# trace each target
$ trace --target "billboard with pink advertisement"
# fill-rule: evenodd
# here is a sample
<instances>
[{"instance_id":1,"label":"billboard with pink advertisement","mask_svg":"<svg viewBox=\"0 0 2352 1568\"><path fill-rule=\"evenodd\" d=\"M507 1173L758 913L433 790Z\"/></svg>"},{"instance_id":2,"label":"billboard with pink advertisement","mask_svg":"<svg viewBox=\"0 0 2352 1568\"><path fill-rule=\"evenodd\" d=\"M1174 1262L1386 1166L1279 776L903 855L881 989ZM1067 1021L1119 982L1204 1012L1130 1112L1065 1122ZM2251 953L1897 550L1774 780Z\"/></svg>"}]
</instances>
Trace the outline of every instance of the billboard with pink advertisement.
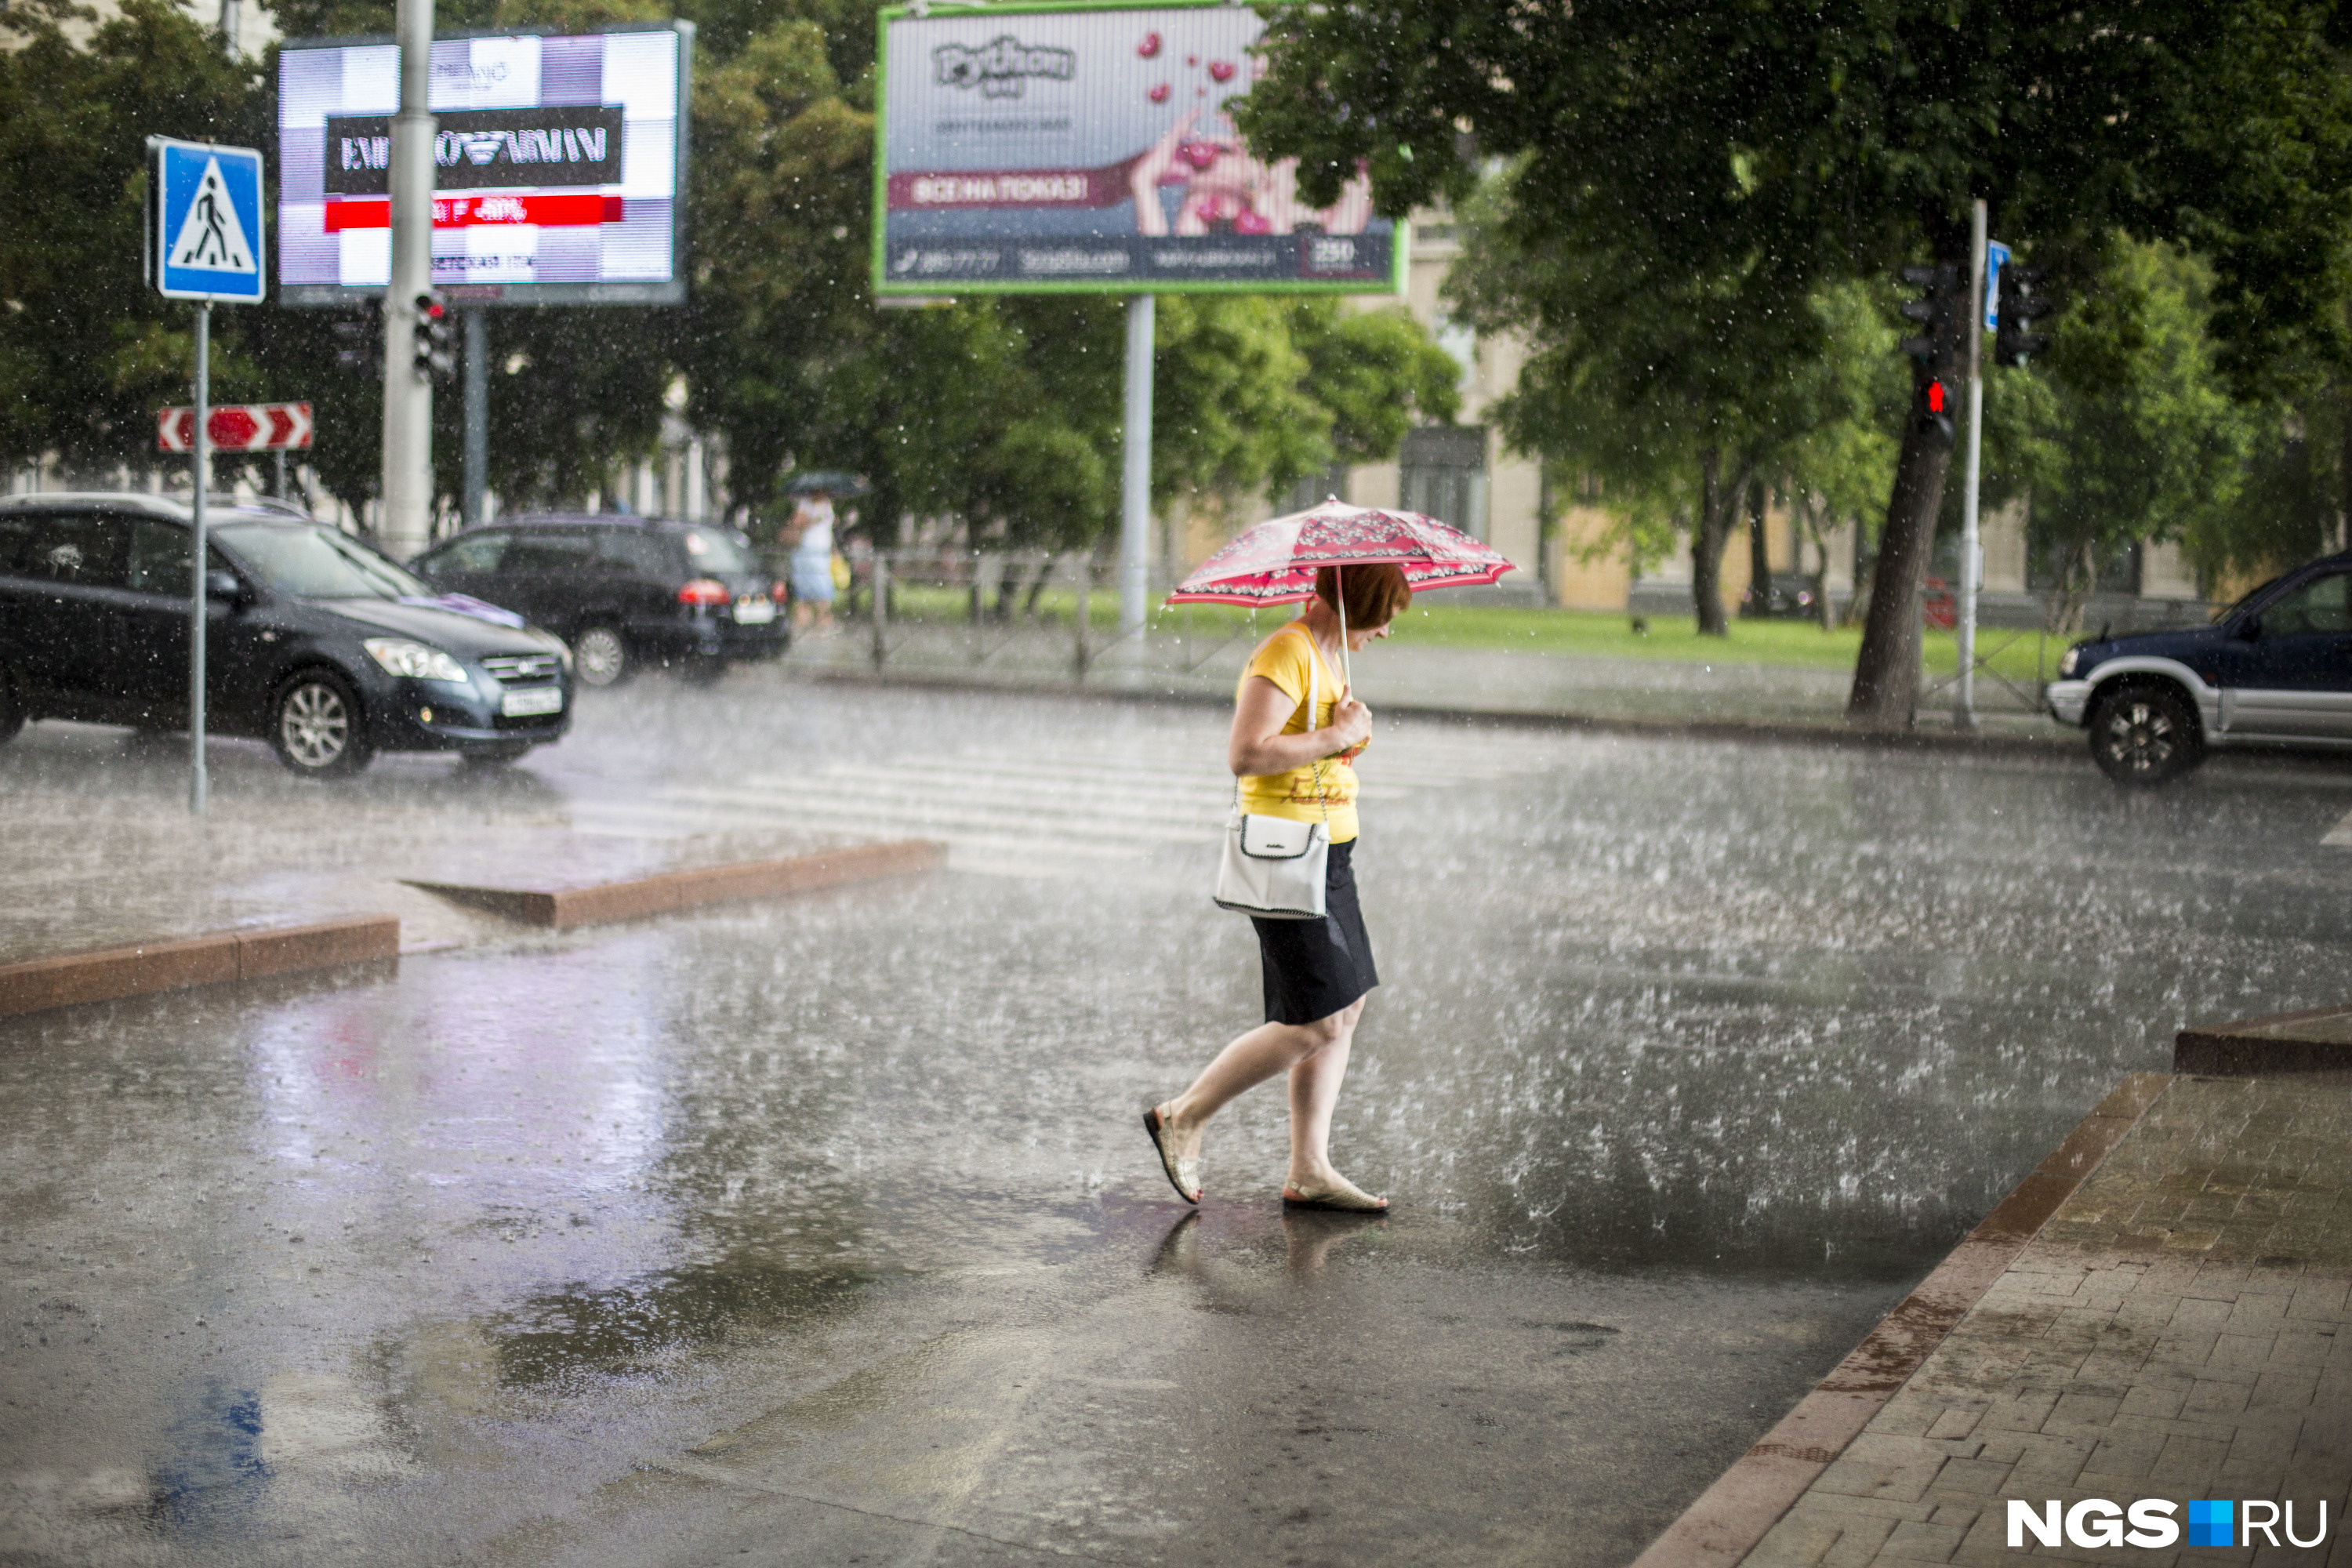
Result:
<instances>
[{"instance_id":1,"label":"billboard with pink advertisement","mask_svg":"<svg viewBox=\"0 0 2352 1568\"><path fill-rule=\"evenodd\" d=\"M1255 159L1234 128L1231 111L1265 68L1253 50L1265 25L1253 8L1222 3L1099 5L907 7L881 12L881 126L876 143L874 265L877 293L1285 291L1391 293L1402 291L1404 226L1373 215L1368 182L1359 176L1330 206L1309 206L1297 191L1295 162Z\"/></svg>"}]
</instances>

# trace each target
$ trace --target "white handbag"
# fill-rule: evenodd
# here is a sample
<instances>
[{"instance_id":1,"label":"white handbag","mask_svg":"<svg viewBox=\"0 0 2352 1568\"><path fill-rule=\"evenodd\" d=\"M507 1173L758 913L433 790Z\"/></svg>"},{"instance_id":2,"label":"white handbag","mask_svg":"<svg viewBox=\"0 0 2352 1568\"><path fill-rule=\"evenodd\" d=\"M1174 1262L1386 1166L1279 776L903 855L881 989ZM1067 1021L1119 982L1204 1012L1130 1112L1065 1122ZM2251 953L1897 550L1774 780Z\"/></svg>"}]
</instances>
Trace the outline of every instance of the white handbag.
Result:
<instances>
[{"instance_id":1,"label":"white handbag","mask_svg":"<svg viewBox=\"0 0 2352 1568\"><path fill-rule=\"evenodd\" d=\"M1326 918L1328 863L1330 843L1327 804L1322 823L1308 823L1285 817L1240 811L1236 784L1236 804L1225 833L1213 898L1220 908L1263 919L1317 920ZM1318 695L1319 656L1310 651L1310 686L1306 710L1308 730L1312 730ZM1322 797L1318 759L1312 764L1318 800Z\"/></svg>"}]
</instances>

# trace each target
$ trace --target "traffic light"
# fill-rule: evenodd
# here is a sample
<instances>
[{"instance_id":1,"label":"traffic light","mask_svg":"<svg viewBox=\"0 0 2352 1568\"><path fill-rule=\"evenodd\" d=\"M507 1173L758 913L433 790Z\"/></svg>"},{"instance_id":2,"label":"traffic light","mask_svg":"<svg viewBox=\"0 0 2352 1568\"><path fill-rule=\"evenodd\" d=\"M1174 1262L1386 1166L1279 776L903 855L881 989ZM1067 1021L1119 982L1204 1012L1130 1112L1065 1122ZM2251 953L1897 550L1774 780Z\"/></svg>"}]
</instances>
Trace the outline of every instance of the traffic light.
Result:
<instances>
[{"instance_id":1,"label":"traffic light","mask_svg":"<svg viewBox=\"0 0 2352 1568\"><path fill-rule=\"evenodd\" d=\"M1995 364L2006 367L2023 367L2032 356L2049 348L2050 336L2031 331L2036 319L2051 312L2053 305L2044 289L2048 269L2012 262L2002 268L1994 356Z\"/></svg>"},{"instance_id":2,"label":"traffic light","mask_svg":"<svg viewBox=\"0 0 2352 1568\"><path fill-rule=\"evenodd\" d=\"M1900 314L1924 327L1923 335L1902 338L1900 347L1931 377L1948 376L1965 364L1964 324L1967 313L1961 298L1966 289L1959 268L1948 263L1903 268L1900 275L1905 282L1921 288L1921 297L1903 302Z\"/></svg>"},{"instance_id":3,"label":"traffic light","mask_svg":"<svg viewBox=\"0 0 2352 1568\"><path fill-rule=\"evenodd\" d=\"M335 362L338 369L380 376L383 363L383 334L378 320L371 318L356 320L340 320L331 323L331 331L336 343Z\"/></svg>"},{"instance_id":4,"label":"traffic light","mask_svg":"<svg viewBox=\"0 0 2352 1568\"><path fill-rule=\"evenodd\" d=\"M414 345L414 367L419 377L447 376L454 368L450 327L446 308L437 293L428 290L418 294L415 299Z\"/></svg>"},{"instance_id":5,"label":"traffic light","mask_svg":"<svg viewBox=\"0 0 2352 1568\"><path fill-rule=\"evenodd\" d=\"M1916 365L1915 395L1916 416L1921 429L1950 446L1955 437L1950 385L1965 366L1969 313L1964 297L1968 290L1960 268L1946 263L1903 268L1902 280L1922 289L1921 297L1903 302L1900 313L1923 326L1922 335L1902 338L1900 347Z\"/></svg>"}]
</instances>

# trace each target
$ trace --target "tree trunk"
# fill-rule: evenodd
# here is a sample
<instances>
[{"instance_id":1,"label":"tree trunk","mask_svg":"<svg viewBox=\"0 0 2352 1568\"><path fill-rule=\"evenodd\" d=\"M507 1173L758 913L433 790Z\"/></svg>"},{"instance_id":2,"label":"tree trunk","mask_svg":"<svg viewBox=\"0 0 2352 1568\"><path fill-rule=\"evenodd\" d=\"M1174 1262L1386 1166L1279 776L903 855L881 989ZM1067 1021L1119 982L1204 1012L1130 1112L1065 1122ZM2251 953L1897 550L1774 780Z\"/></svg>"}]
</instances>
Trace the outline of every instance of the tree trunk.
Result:
<instances>
[{"instance_id":1,"label":"tree trunk","mask_svg":"<svg viewBox=\"0 0 2352 1568\"><path fill-rule=\"evenodd\" d=\"M1747 607L1749 614L1759 617L1768 616L1771 612L1769 591L1771 573L1767 535L1767 517L1769 499L1762 482L1758 479L1748 487L1748 539L1750 560L1750 590Z\"/></svg>"},{"instance_id":2,"label":"tree trunk","mask_svg":"<svg viewBox=\"0 0 2352 1568\"><path fill-rule=\"evenodd\" d=\"M1898 731L1910 727L1915 716L1922 649L1920 595L1953 447L1937 433L1927 405L1927 378L1917 377L1870 587L1870 599L1846 713L1848 723L1868 730Z\"/></svg>"},{"instance_id":3,"label":"tree trunk","mask_svg":"<svg viewBox=\"0 0 2352 1568\"><path fill-rule=\"evenodd\" d=\"M1701 453L1702 484L1699 511L1692 537L1693 592L1697 633L1702 636L1728 637L1728 627L1721 595L1721 562L1731 525L1754 466L1744 466L1728 484L1722 481L1720 453L1711 448Z\"/></svg>"}]
</instances>

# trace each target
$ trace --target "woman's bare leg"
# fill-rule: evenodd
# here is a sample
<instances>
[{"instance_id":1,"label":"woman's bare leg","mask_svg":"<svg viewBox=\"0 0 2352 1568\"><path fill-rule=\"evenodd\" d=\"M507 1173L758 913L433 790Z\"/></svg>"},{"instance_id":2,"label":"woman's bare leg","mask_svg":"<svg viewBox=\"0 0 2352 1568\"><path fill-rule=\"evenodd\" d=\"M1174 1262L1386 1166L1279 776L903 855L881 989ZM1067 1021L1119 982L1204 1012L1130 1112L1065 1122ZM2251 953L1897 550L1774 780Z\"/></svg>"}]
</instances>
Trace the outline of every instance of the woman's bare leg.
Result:
<instances>
[{"instance_id":1,"label":"woman's bare leg","mask_svg":"<svg viewBox=\"0 0 2352 1568\"><path fill-rule=\"evenodd\" d=\"M1295 1189L1318 1191L1339 1185L1344 1181L1329 1161L1328 1145L1332 1118L1350 1057L1353 1029L1364 1005L1360 999L1333 1019L1339 1026L1337 1039L1292 1066L1289 1074L1290 1130L1291 1148L1288 1184Z\"/></svg>"},{"instance_id":2,"label":"woman's bare leg","mask_svg":"<svg viewBox=\"0 0 2352 1568\"><path fill-rule=\"evenodd\" d=\"M1255 1086L1286 1072L1343 1037L1338 1022L1345 1017L1352 1027L1352 1013L1342 1013L1309 1025L1263 1024L1230 1042L1182 1094L1157 1108L1173 1152L1181 1157L1197 1157L1207 1121L1226 1104Z\"/></svg>"}]
</instances>

